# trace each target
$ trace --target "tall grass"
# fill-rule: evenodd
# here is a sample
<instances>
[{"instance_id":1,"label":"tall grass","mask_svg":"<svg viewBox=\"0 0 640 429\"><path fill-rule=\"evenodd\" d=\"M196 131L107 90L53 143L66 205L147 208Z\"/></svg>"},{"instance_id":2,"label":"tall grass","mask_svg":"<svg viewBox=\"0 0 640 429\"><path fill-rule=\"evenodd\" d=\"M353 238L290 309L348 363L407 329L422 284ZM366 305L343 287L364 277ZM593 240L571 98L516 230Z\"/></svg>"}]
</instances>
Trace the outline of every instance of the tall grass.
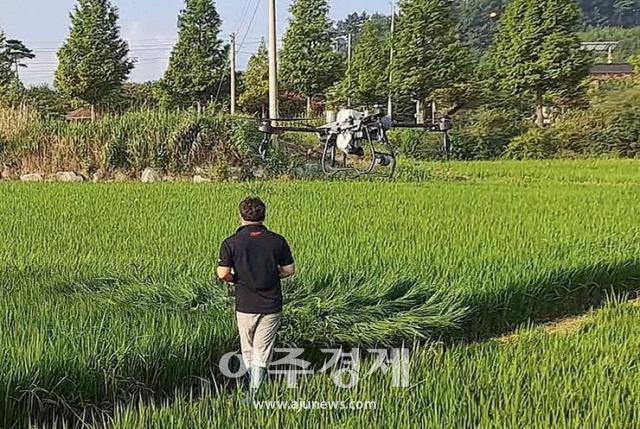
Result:
<instances>
[{"instance_id":1,"label":"tall grass","mask_svg":"<svg viewBox=\"0 0 640 429\"><path fill-rule=\"evenodd\" d=\"M154 167L175 173L224 161L225 164L239 166L255 157L251 147L259 142L256 124L250 124L221 115L199 115L193 112L150 110L130 113L120 116L108 116L95 122L67 123L59 120L43 119L21 111L1 110L0 115L0 140L4 140L4 150L0 152L0 164L6 164L21 172L50 173L61 170L109 172L119 170L135 173L147 167Z\"/></svg>"},{"instance_id":2,"label":"tall grass","mask_svg":"<svg viewBox=\"0 0 640 429\"><path fill-rule=\"evenodd\" d=\"M280 343L319 346L332 344L389 345L447 337L475 338L502 331L527 320L541 320L575 311L601 301L608 291L637 290L640 273L640 229L636 220L639 205L636 183L619 182L618 163L584 162L603 180L597 184L517 180L523 171L534 171L539 164L501 164L515 176L509 184L500 179L423 183L275 183L194 187L183 184L149 186L130 184L91 184L81 185L1 183L0 192L0 423L7 427L22 427L29 421L51 425L55 418L73 422L100 418L134 399L160 400L174 395L176 388L189 389L217 376L217 357L238 347L231 301L214 281L218 244L237 227L237 202L248 194L259 194L269 203L269 226L289 237L301 270L299 276L285 286L286 314ZM451 165L451 170L471 168Z\"/></svg>"},{"instance_id":3,"label":"tall grass","mask_svg":"<svg viewBox=\"0 0 640 429\"><path fill-rule=\"evenodd\" d=\"M195 403L186 398L164 408L149 406L119 414L113 427L119 429L147 427L197 428L224 428L231 427L361 428L555 428L559 429L608 428L624 429L635 427L639 419L640 393L639 388L640 306L625 305L618 307L609 307L590 316L572 330L549 333L541 328L522 331L507 341L493 341L485 344L461 346L448 349L438 345L414 351L410 359L410 388L393 388L391 374L374 373L361 379L354 389L338 389L328 374L301 379L299 389L288 389L285 382L270 383L254 400L262 409L244 401L241 394L210 395ZM375 401L376 409L277 409L277 403L310 408L313 402L323 401L355 404L359 401ZM359 374L366 374L370 367L366 363Z\"/></svg>"}]
</instances>

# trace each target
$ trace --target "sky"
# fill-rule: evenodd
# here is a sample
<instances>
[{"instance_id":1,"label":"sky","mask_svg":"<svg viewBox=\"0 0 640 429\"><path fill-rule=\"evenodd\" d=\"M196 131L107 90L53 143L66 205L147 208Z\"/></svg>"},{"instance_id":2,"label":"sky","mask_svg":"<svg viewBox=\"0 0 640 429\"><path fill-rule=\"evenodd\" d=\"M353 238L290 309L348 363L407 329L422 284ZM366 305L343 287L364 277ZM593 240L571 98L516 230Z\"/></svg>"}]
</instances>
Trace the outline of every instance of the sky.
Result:
<instances>
[{"instance_id":1,"label":"sky","mask_svg":"<svg viewBox=\"0 0 640 429\"><path fill-rule=\"evenodd\" d=\"M27 86L45 83L51 84L57 63L56 52L69 33L69 15L76 0L0 0L0 29L6 33L7 37L23 40L38 57L29 63L28 69L21 70L21 78ZM119 8L121 34L129 43L131 51L130 56L137 59L136 67L129 78L132 82L143 82L160 78L167 66L171 49L177 37L177 17L184 4L184 0L111 0ZM239 47L238 66L243 69L252 53L256 51L262 37L267 38L268 18L268 0L216 0L216 7L223 21L221 37L228 38L231 33L237 32L239 42L244 41ZM331 0L331 19L340 19L352 12L377 12L390 14L392 0ZM279 34L284 34L289 16L288 9L293 0L277 0Z\"/></svg>"}]
</instances>

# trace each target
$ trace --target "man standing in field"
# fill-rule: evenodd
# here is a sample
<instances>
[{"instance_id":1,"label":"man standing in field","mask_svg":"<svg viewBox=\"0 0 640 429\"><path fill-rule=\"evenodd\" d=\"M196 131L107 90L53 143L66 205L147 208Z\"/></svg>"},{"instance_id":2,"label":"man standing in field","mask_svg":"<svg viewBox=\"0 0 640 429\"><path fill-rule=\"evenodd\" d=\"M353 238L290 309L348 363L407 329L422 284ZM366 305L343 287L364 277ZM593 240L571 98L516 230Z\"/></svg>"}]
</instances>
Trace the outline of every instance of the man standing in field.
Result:
<instances>
[{"instance_id":1,"label":"man standing in field","mask_svg":"<svg viewBox=\"0 0 640 429\"><path fill-rule=\"evenodd\" d=\"M273 353L277 332L280 325L283 303L281 287L281 279L293 276L296 270L294 261L288 242L281 236L268 230L264 224L266 216L266 206L260 199L250 197L242 201L240 205L241 226L234 235L228 238L222 243L217 272L219 278L227 283L235 285L236 311L243 361L249 372L251 388L258 388L266 374Z\"/></svg>"}]
</instances>

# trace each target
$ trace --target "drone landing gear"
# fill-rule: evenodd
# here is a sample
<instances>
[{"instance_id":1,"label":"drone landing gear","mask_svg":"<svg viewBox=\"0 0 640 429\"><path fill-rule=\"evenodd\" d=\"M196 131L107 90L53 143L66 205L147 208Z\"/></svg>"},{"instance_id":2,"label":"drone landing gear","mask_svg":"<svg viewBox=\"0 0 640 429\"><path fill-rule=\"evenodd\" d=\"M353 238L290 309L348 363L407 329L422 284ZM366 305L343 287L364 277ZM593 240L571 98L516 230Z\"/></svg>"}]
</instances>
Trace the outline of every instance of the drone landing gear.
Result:
<instances>
[{"instance_id":1,"label":"drone landing gear","mask_svg":"<svg viewBox=\"0 0 640 429\"><path fill-rule=\"evenodd\" d=\"M394 175L397 162L394 150L383 129L374 130L373 135L369 129L365 128L363 138L357 140L352 147L345 150L339 149L337 145L337 137L334 133L326 136L321 162L322 172L327 175L332 176L341 174L352 177L362 177L366 176L373 177L390 178ZM340 158L337 153L341 154Z\"/></svg>"}]
</instances>

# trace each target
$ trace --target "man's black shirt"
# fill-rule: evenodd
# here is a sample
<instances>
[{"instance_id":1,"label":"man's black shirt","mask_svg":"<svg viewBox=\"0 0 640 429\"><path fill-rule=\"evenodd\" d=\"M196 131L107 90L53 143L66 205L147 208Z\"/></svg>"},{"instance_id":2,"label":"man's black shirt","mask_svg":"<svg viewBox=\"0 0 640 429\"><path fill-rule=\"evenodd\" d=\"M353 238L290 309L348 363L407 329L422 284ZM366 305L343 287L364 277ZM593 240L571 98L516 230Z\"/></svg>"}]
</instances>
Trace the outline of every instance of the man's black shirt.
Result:
<instances>
[{"instance_id":1,"label":"man's black shirt","mask_svg":"<svg viewBox=\"0 0 640 429\"><path fill-rule=\"evenodd\" d=\"M219 266L234 268L236 280L236 308L238 312L254 314L274 314L282 311L282 295L279 267L290 265L294 263L290 248L284 237L270 231L264 225L248 225L237 230L236 234L226 239L222 244L220 251Z\"/></svg>"}]
</instances>

